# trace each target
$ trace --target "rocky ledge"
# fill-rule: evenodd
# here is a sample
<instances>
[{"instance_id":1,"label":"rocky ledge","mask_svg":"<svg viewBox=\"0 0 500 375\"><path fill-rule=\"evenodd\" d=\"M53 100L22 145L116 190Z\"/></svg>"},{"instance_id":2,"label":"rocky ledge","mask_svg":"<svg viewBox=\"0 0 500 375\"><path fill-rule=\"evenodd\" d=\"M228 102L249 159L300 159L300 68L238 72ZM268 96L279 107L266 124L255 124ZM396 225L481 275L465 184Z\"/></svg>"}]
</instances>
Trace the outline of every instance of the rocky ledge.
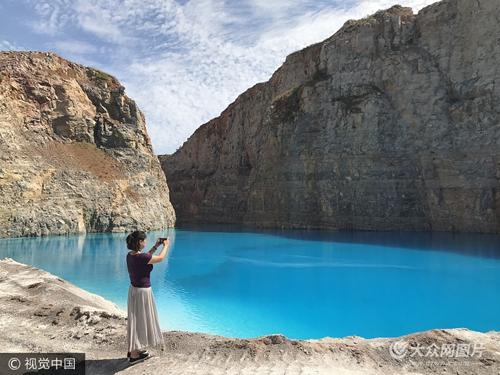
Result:
<instances>
[{"instance_id":1,"label":"rocky ledge","mask_svg":"<svg viewBox=\"0 0 500 375\"><path fill-rule=\"evenodd\" d=\"M145 230L161 229L175 225L175 214L169 199L169 190L157 157L153 153L151 142L146 130L144 117L134 101L124 95L124 87L113 77L101 71L69 62L52 53L30 52L0 52L0 237L95 232L113 232L141 228Z\"/></svg>"},{"instance_id":2,"label":"rocky ledge","mask_svg":"<svg viewBox=\"0 0 500 375\"><path fill-rule=\"evenodd\" d=\"M167 177L179 224L226 223L265 227L379 230L451 231L500 233L500 65L500 8L498 0L444 0L413 14L411 8L396 6L361 20L349 21L332 37L290 55L267 82L257 84L239 96L221 115L198 128L176 153L160 157Z\"/></svg>"},{"instance_id":3,"label":"rocky ledge","mask_svg":"<svg viewBox=\"0 0 500 375\"><path fill-rule=\"evenodd\" d=\"M438 329L396 338L364 339L360 337L326 338L319 340L291 340L279 334L250 339L237 339L205 334L174 331L164 331L165 348L152 351L154 357L142 363L129 366L126 357L126 314L115 305L99 296L85 291L68 282L42 270L5 258L0 261L0 344L5 352L86 352L87 373L92 375L105 374L143 374L160 373L183 374L366 374L374 375L435 374L497 374L500 370L500 332L479 333L465 329ZM467 348L468 355L462 350L460 355L432 356L415 355L408 348L442 348L446 346ZM476 354L470 355L475 346Z\"/></svg>"}]
</instances>

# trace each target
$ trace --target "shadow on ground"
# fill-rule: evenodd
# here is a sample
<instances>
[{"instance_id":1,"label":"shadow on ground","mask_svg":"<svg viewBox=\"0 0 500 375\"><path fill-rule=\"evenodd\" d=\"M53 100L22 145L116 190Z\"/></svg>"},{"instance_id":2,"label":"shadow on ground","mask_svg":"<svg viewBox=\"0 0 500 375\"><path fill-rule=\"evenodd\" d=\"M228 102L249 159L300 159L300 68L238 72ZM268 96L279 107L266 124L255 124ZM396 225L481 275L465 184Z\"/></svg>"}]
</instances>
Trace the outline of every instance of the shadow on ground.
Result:
<instances>
[{"instance_id":1,"label":"shadow on ground","mask_svg":"<svg viewBox=\"0 0 500 375\"><path fill-rule=\"evenodd\" d=\"M127 368L135 364L129 364L128 359L125 357L121 358L106 359L92 360L85 360L86 368L86 374L99 375L103 375L114 374Z\"/></svg>"}]
</instances>

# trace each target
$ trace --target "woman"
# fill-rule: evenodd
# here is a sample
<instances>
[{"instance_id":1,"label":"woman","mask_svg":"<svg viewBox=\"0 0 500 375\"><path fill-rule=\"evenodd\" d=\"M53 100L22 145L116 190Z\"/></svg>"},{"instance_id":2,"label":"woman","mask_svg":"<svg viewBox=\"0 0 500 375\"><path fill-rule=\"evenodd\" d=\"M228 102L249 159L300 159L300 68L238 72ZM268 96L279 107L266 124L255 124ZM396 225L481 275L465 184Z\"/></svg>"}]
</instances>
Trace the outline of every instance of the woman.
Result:
<instances>
[{"instance_id":1,"label":"woman","mask_svg":"<svg viewBox=\"0 0 500 375\"><path fill-rule=\"evenodd\" d=\"M149 353L145 350L140 350L146 347L151 346L163 345L163 337L160 329L157 310L150 282L150 273L153 268L153 263L158 263L164 260L168 252L169 246L169 239L162 241L158 239L153 247L146 253L142 252L145 246L146 234L142 231L135 231L128 235L126 240L129 251L126 258L127 266L131 283L128 294L128 311L127 328L128 352L129 362L134 363L149 358ZM163 247L159 255L153 255L153 254L162 243Z\"/></svg>"}]
</instances>

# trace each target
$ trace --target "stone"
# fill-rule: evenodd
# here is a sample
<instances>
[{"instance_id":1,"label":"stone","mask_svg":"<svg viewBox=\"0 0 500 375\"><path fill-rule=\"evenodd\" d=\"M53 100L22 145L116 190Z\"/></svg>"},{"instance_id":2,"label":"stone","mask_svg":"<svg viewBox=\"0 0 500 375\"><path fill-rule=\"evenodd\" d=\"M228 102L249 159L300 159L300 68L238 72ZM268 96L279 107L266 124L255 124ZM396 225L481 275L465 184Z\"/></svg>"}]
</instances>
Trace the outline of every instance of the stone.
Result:
<instances>
[{"instance_id":1,"label":"stone","mask_svg":"<svg viewBox=\"0 0 500 375\"><path fill-rule=\"evenodd\" d=\"M257 227L353 230L450 231L500 233L500 84L500 22L500 8L497 0L445 0L424 8L416 15L408 8L397 6L357 21L348 21L334 36L292 54L267 82L257 84L242 94L216 118L199 127L175 154L159 156L169 183L171 199L176 211L178 224L232 224Z\"/></svg>"},{"instance_id":2,"label":"stone","mask_svg":"<svg viewBox=\"0 0 500 375\"><path fill-rule=\"evenodd\" d=\"M0 237L37 236L97 232L121 232L135 230L156 230L175 226L175 214L169 198L169 190L157 156L153 152L151 141L147 133L144 116L134 101L125 95L123 86L112 76L100 71L70 62L52 53L28 52L0 52Z\"/></svg>"}]
</instances>

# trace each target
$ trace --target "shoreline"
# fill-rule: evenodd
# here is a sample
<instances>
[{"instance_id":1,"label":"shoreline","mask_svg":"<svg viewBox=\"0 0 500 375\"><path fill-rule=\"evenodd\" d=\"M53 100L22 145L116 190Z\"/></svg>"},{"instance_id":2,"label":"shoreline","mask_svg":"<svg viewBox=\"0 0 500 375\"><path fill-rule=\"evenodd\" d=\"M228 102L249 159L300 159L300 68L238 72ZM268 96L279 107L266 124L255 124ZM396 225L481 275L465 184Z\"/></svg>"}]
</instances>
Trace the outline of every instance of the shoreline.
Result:
<instances>
[{"instance_id":1,"label":"shoreline","mask_svg":"<svg viewBox=\"0 0 500 375\"><path fill-rule=\"evenodd\" d=\"M5 352L86 352L87 374L140 374L144 373L237 374L271 373L276 374L312 373L327 374L440 374L444 372L458 374L491 374L500 372L500 331L481 333L462 328L450 329L435 329L402 336L365 339L357 336L338 338L325 337L320 339L295 340L276 334L247 339L234 338L208 334L179 331L162 331L165 342L163 350L156 348L151 351L154 357L144 362L129 366L126 357L126 314L118 306L102 297L84 290L41 269L17 262L9 258L0 259L0 328L4 334L0 338ZM476 346L484 348L479 355L460 357L411 356L411 347L428 347L448 345Z\"/></svg>"}]
</instances>

